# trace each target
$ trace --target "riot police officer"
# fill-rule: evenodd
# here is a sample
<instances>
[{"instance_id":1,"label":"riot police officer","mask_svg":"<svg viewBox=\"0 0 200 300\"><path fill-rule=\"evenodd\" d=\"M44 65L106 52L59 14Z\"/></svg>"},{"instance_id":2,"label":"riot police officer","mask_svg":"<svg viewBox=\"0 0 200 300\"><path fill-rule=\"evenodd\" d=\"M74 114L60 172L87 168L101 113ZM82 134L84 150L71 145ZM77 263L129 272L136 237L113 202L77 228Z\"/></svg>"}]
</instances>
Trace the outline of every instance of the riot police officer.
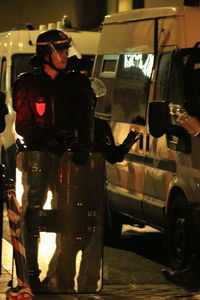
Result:
<instances>
[{"instance_id":1,"label":"riot police officer","mask_svg":"<svg viewBox=\"0 0 200 300\"><path fill-rule=\"evenodd\" d=\"M23 73L17 80L14 85L13 92L13 106L16 112L16 132L23 137L29 149L38 150L44 149L49 150L59 155L63 152L64 144L75 141L81 144L91 142L93 138L93 107L94 95L88 78L79 72L65 72L67 62L71 47L71 39L61 31L57 30L50 30L39 35L36 44L36 56L31 60L31 64L36 68L41 67L41 71L35 74ZM79 164L83 163L87 160L90 149L83 148L79 153L76 152L73 158L74 162Z\"/></svg>"},{"instance_id":2,"label":"riot police officer","mask_svg":"<svg viewBox=\"0 0 200 300\"><path fill-rule=\"evenodd\" d=\"M40 289L40 283L39 276L40 272L37 259L38 245L39 234L37 230L28 230L31 225L30 217L33 210L42 208L46 200L48 189L51 189L54 198L57 197L57 187L60 179L59 168L59 160L66 148L75 143L88 145L93 141L94 121L94 94L90 84L90 80L84 75L78 72L66 72L67 61L72 49L71 38L61 31L57 30L50 30L40 34L37 39L36 44L36 54L30 62L37 70L35 74L26 73L22 74L16 81L13 88L13 107L16 112L16 131L24 139L25 147L28 151L25 156L20 156L23 161L23 166L26 165L28 191L26 195L27 199L22 199L22 208L24 213L25 231L25 243L30 282L34 292ZM75 164L80 165L85 164L90 155L91 147L78 147L73 153L72 160ZM21 142L19 148L24 148Z\"/></svg>"}]
</instances>

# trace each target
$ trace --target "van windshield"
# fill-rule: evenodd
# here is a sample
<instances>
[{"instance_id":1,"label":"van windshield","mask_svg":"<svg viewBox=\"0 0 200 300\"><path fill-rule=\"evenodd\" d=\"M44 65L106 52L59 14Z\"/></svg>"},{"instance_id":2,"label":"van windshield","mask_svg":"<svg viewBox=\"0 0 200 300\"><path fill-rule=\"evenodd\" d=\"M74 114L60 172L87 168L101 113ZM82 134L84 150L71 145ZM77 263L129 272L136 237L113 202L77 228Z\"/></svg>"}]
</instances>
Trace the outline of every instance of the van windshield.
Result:
<instances>
[{"instance_id":1,"label":"van windshield","mask_svg":"<svg viewBox=\"0 0 200 300\"><path fill-rule=\"evenodd\" d=\"M12 87L15 80L16 80L18 75L24 72L34 73L34 69L29 63L31 58L34 54L35 53L29 54L31 53L26 54L22 53L24 54L15 54L12 56L11 81L11 85ZM84 73L90 77L92 72L93 65L95 57L94 55L83 55L81 59L79 59L74 56L68 59L68 63L67 70L75 70Z\"/></svg>"}]
</instances>

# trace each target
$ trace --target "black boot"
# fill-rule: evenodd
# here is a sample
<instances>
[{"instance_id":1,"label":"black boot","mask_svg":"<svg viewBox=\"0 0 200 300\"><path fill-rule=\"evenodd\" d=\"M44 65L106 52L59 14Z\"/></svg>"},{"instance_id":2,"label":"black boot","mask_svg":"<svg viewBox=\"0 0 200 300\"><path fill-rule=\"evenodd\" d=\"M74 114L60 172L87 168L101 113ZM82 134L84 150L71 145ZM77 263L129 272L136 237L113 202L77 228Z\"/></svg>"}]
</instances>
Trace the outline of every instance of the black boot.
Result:
<instances>
[{"instance_id":1,"label":"black boot","mask_svg":"<svg viewBox=\"0 0 200 300\"><path fill-rule=\"evenodd\" d=\"M43 291L41 283L39 277L39 275L41 271L39 270L36 271L30 270L28 272L29 277L29 281L31 288L34 294L35 293L42 293Z\"/></svg>"}]
</instances>

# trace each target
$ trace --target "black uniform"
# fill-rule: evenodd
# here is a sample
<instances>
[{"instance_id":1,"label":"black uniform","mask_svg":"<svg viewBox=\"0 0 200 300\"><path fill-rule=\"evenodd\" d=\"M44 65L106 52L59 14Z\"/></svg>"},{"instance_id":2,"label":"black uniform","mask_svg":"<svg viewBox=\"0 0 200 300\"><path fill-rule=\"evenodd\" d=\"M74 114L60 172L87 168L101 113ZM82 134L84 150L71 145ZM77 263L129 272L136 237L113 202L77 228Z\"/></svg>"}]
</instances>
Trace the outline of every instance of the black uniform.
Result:
<instances>
[{"instance_id":1,"label":"black uniform","mask_svg":"<svg viewBox=\"0 0 200 300\"><path fill-rule=\"evenodd\" d=\"M57 154L61 154L65 145L75 142L82 144L87 144L93 140L94 121L93 116L94 95L88 78L82 74L75 72L60 72L57 77L53 80L46 73L42 72L35 75L26 73L21 75L15 83L13 90L13 106L17 114L16 119L16 132L23 137L30 150L44 150L51 151ZM84 162L90 149L82 148L82 153L74 156L75 162L80 163Z\"/></svg>"}]
</instances>

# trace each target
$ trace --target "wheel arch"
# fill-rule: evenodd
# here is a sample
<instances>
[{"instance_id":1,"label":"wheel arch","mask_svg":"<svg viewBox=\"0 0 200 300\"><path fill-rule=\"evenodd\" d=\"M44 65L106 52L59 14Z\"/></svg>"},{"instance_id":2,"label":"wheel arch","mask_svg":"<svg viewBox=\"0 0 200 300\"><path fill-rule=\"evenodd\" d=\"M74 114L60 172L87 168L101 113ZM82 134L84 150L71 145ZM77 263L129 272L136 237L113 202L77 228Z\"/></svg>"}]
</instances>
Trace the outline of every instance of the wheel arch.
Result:
<instances>
[{"instance_id":1,"label":"wheel arch","mask_svg":"<svg viewBox=\"0 0 200 300\"><path fill-rule=\"evenodd\" d=\"M183 196L188 201L187 195L186 194L181 187L177 186L173 186L173 187L170 191L167 204L166 209L166 214L168 210L172 204L173 200L174 199L178 196Z\"/></svg>"},{"instance_id":2,"label":"wheel arch","mask_svg":"<svg viewBox=\"0 0 200 300\"><path fill-rule=\"evenodd\" d=\"M169 190L167 199L165 209L165 216L167 215L167 211L168 211L170 207L173 202L173 198L174 199L178 196L183 196L188 202L188 203L192 202L190 200L190 193L188 189L188 182L185 182L182 177L175 175L172 179L169 184Z\"/></svg>"}]
</instances>

